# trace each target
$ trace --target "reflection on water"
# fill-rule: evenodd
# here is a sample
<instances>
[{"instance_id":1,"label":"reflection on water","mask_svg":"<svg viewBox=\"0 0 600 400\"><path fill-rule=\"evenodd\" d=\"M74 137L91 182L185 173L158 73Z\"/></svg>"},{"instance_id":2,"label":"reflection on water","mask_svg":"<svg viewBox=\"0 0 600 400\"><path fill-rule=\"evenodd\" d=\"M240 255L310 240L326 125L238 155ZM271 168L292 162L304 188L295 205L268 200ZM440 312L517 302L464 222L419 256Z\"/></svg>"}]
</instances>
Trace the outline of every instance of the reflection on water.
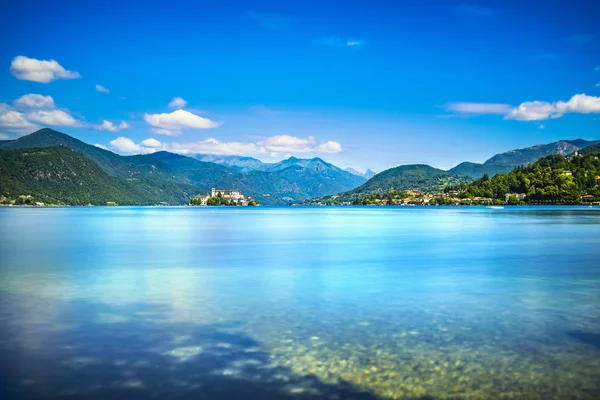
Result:
<instances>
[{"instance_id":1,"label":"reflection on water","mask_svg":"<svg viewBox=\"0 0 600 400\"><path fill-rule=\"evenodd\" d=\"M14 398L33 397L162 398L344 398L367 399L599 398L600 389L600 212L592 208L504 208L427 208L259 208L255 209L139 208L0 209L0 349L1 353L0 396Z\"/></svg>"}]
</instances>

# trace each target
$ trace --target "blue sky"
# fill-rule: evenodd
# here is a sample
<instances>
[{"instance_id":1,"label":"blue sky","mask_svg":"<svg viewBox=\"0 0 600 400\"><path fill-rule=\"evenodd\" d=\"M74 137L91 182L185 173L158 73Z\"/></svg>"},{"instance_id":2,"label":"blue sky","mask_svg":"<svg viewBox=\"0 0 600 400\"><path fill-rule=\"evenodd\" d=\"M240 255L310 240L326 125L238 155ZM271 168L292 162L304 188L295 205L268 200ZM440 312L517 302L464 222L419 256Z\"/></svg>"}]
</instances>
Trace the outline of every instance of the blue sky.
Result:
<instances>
[{"instance_id":1,"label":"blue sky","mask_svg":"<svg viewBox=\"0 0 600 400\"><path fill-rule=\"evenodd\" d=\"M447 169L464 160L481 162L498 152L563 139L600 139L600 3L591 1L470 1L253 1L139 2L83 1L7 2L0 18L0 66L0 137L13 138L45 125L123 154L151 152L160 148L184 153L205 152L249 155L269 162L289 156L308 157L318 156L343 167L382 170L405 163L425 163Z\"/></svg>"}]
</instances>

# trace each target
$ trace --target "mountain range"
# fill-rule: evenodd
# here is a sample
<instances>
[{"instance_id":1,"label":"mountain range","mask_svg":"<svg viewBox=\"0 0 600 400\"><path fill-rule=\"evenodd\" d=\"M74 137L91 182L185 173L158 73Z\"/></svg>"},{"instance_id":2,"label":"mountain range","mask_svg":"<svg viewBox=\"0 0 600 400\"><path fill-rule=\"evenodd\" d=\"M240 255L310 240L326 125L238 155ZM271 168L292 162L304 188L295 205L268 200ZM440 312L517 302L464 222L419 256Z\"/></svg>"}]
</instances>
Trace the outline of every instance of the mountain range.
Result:
<instances>
[{"instance_id":1,"label":"mountain range","mask_svg":"<svg viewBox=\"0 0 600 400\"><path fill-rule=\"evenodd\" d=\"M122 156L86 143L65 134L46 128L14 140L0 142L0 150L14 150L62 146L71 149L97 164L103 172L109 176L128 183L129 190L149 194L142 202L139 198L127 200L127 204L152 204L164 202L171 204L184 204L195 194L206 192L212 187L224 189L236 189L256 199L262 204L284 204L305 199L309 197L322 196L352 189L363 183L366 179L353 175L317 158L309 160L291 158L275 164L265 164L264 170L250 170L243 172L238 168L233 168L172 153L162 152L146 155ZM0 194L7 196L5 187L0 187ZM13 157L10 153L3 152L3 157ZM22 182L23 191L27 188L26 182ZM36 163L32 168L40 167Z\"/></svg>"},{"instance_id":2,"label":"mountain range","mask_svg":"<svg viewBox=\"0 0 600 400\"><path fill-rule=\"evenodd\" d=\"M427 165L405 165L392 168L375 175L370 169L364 174L351 169L343 170L319 158L303 159L292 157L276 163L265 163L253 157L205 155L190 157L163 151L145 155L122 156L50 129L41 130L14 140L0 141L0 155L2 178L0 182L0 198L36 193L35 197L66 204L104 204L108 201L116 201L121 204L185 204L196 194L208 192L212 186L222 189L236 189L266 205L288 204L305 200L339 194L340 198L354 198L396 190L438 191L449 185L461 184L483 176L507 172L519 166L530 164L550 154L566 154L599 146L600 141L566 140L497 154L482 164L464 162L446 172Z\"/></svg>"},{"instance_id":3,"label":"mountain range","mask_svg":"<svg viewBox=\"0 0 600 400\"><path fill-rule=\"evenodd\" d=\"M334 198L336 203L351 203L369 196L386 194L391 191L403 191L411 189L427 192L435 192L443 190L447 186L453 186L472 180L463 176L459 176L443 170L434 168L428 165L417 164L415 165L406 165L400 166L386 170L376 175L365 183L357 188L340 194L336 196L331 197L330 200Z\"/></svg>"},{"instance_id":4,"label":"mountain range","mask_svg":"<svg viewBox=\"0 0 600 400\"><path fill-rule=\"evenodd\" d=\"M550 155L559 154L563 155L572 153L588 146L600 143L600 141L587 141L580 138L575 140L563 140L547 144L541 144L522 149L517 149L495 155L482 164L467 162L461 163L448 171L457 175L466 176L475 179L479 178L486 174L491 177L499 173L506 173L519 166L523 166L531 164L544 157Z\"/></svg>"}]
</instances>

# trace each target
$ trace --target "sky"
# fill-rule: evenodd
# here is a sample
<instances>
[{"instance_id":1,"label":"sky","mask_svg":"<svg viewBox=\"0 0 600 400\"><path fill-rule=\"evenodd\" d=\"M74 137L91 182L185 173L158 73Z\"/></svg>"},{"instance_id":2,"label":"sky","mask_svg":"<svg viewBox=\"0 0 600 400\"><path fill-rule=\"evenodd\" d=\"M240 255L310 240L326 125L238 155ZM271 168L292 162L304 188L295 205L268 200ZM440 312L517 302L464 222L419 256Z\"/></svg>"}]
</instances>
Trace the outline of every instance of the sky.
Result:
<instances>
[{"instance_id":1,"label":"sky","mask_svg":"<svg viewBox=\"0 0 600 400\"><path fill-rule=\"evenodd\" d=\"M144 1L51 1L27 2L11 0L3 3L0 24L0 139L13 139L46 126L124 155L166 150L186 154L205 153L247 155L269 162L289 157L320 157L341 167L380 171L402 164L425 163L445 170L463 161L482 162L499 152L565 139L600 139L600 1L379 1L174 1L155 3Z\"/></svg>"}]
</instances>

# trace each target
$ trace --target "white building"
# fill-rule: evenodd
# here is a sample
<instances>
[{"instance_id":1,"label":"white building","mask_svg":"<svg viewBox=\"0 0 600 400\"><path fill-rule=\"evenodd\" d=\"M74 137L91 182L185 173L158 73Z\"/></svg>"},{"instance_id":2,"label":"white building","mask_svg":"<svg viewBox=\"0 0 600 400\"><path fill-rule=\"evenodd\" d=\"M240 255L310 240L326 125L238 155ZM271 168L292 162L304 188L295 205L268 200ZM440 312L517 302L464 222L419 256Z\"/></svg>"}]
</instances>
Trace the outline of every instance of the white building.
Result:
<instances>
[{"instance_id":1,"label":"white building","mask_svg":"<svg viewBox=\"0 0 600 400\"><path fill-rule=\"evenodd\" d=\"M231 203L244 206L248 205L248 200L251 198L246 198L240 191L232 190L226 190L211 188L210 194L204 195L198 195L193 198L196 200L201 200L201 205L205 206L208 205L208 200L213 197L220 197L224 200Z\"/></svg>"}]
</instances>

